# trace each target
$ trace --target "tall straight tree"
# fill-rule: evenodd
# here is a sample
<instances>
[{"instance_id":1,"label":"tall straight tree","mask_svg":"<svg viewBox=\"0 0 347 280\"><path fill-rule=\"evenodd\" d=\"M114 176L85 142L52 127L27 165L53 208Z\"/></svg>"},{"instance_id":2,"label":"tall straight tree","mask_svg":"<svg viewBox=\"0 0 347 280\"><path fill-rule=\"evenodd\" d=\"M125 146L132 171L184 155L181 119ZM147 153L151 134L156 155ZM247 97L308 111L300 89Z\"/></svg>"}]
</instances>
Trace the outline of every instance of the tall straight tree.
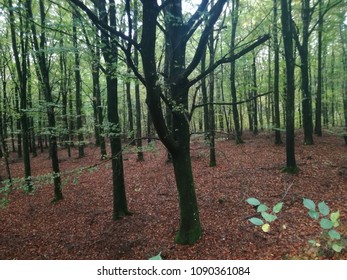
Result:
<instances>
[{"instance_id":1,"label":"tall straight tree","mask_svg":"<svg viewBox=\"0 0 347 280\"><path fill-rule=\"evenodd\" d=\"M209 74L209 104L210 102L209 109L209 127L210 131L209 135L210 155L210 161L209 166L212 167L216 166L215 140L215 131L216 127L215 118L215 112L213 102L214 102L215 88L215 74L212 70ZM214 34L213 30L212 30L209 36L209 41L208 43L210 56L209 54L209 67L212 67L215 61L215 43ZM211 8L214 4L213 0L211 2Z\"/></svg>"},{"instance_id":2,"label":"tall straight tree","mask_svg":"<svg viewBox=\"0 0 347 280\"><path fill-rule=\"evenodd\" d=\"M234 103L232 106L233 119L235 128L235 139L237 144L243 143L243 141L241 135L240 123L238 110L237 105L237 96L235 80L235 73L236 69L235 65L235 61L231 61L230 64L230 82L232 102ZM230 52L231 56L235 54L235 48L236 32L238 23L239 13L239 0L232 0L232 4L231 21L232 25L231 30Z\"/></svg>"},{"instance_id":3,"label":"tall straight tree","mask_svg":"<svg viewBox=\"0 0 347 280\"><path fill-rule=\"evenodd\" d=\"M144 159L144 155L142 149L142 133L141 112L140 91L140 86L138 78L135 83L135 97L136 119L136 136L137 156L137 160L139 161L143 161ZM134 41L138 41L138 24L139 26L138 19L138 1L136 0L134 2L134 16L133 23L135 28L134 37ZM134 65L137 69L138 68L139 62L139 54L137 49L135 49L134 52Z\"/></svg>"},{"instance_id":4,"label":"tall straight tree","mask_svg":"<svg viewBox=\"0 0 347 280\"><path fill-rule=\"evenodd\" d=\"M73 44L74 48L75 68L75 90L76 112L76 125L78 140L78 151L79 157L84 157L85 153L84 152L84 138L82 128L83 130L82 119L82 104L81 85L80 62L80 58L78 45L77 32L77 26L79 22L79 15L73 10L72 14L73 30Z\"/></svg>"},{"instance_id":5,"label":"tall straight tree","mask_svg":"<svg viewBox=\"0 0 347 280\"><path fill-rule=\"evenodd\" d=\"M130 214L128 210L126 196L123 165L122 150L120 135L120 122L118 112L118 79L116 73L118 58L117 37L108 33L104 30L101 34L101 48L106 64L107 103L107 114L109 126L109 134L111 150L112 164L113 190L113 219L118 219ZM116 28L116 8L114 0L109 0L109 10L106 9L106 0L100 0L96 1L99 13L100 21L105 25L109 24L111 28Z\"/></svg>"},{"instance_id":6,"label":"tall straight tree","mask_svg":"<svg viewBox=\"0 0 347 280\"><path fill-rule=\"evenodd\" d=\"M278 0L273 0L273 34L274 58L274 79L273 83L274 97L274 113L275 135L275 144L280 145L278 144L282 144L282 142L280 130L280 121L279 98L279 75L280 77L279 70L279 53L278 30L277 22L278 16Z\"/></svg>"},{"instance_id":7,"label":"tall straight tree","mask_svg":"<svg viewBox=\"0 0 347 280\"><path fill-rule=\"evenodd\" d=\"M286 165L285 170L289 173L296 173L298 170L296 163L295 154L295 137L294 133L295 125L295 78L294 74L295 66L295 60L293 46L293 27L291 19L291 0L281 0L281 6L282 14L281 12L282 33L284 45L286 68Z\"/></svg>"},{"instance_id":8,"label":"tall straight tree","mask_svg":"<svg viewBox=\"0 0 347 280\"><path fill-rule=\"evenodd\" d=\"M319 0L318 19L318 44L317 49L318 47L317 61L318 65L317 72L317 92L316 101L315 122L315 132L317 136L322 136L322 86L323 80L322 73L323 75L322 62L323 32L323 18L322 14L323 4L323 0Z\"/></svg>"},{"instance_id":9,"label":"tall straight tree","mask_svg":"<svg viewBox=\"0 0 347 280\"><path fill-rule=\"evenodd\" d=\"M33 16L32 5L32 0L26 0L29 19L31 23L31 29L35 54L38 64L39 73L38 78L45 97L49 132L49 146L52 165L54 186L54 194L53 203L63 199L63 195L61 185L61 178L58 155L56 124L54 106L54 102L52 94L52 90L49 73L50 73L47 51L46 30L46 10L44 0L39 0L39 5L40 21L39 25L41 29L39 35L35 26L37 26Z\"/></svg>"},{"instance_id":10,"label":"tall straight tree","mask_svg":"<svg viewBox=\"0 0 347 280\"><path fill-rule=\"evenodd\" d=\"M29 133L30 133L28 125L27 108L27 63L28 47L29 43L28 38L28 20L27 15L22 15L22 11L26 10L21 8L23 3L20 0L19 5L20 9L18 9L20 17L19 18L20 23L19 30L19 44L17 43L16 28L15 18L14 11L15 10L13 5L12 0L8 0L9 15L12 44L13 53L15 60L17 75L19 83L20 109L20 126L22 131L21 136L22 136L24 168L25 178L26 184L29 191L33 189L31 178L31 168L29 150Z\"/></svg>"},{"instance_id":11,"label":"tall straight tree","mask_svg":"<svg viewBox=\"0 0 347 280\"><path fill-rule=\"evenodd\" d=\"M302 102L302 116L304 132L304 145L311 145L314 143L313 138L313 130L312 107L312 96L309 84L309 34L310 36L309 28L311 20L312 15L312 11L310 5L310 0L301 0L301 17L302 21L301 40L300 42L298 33L293 27L293 32L297 48L300 56L301 62L300 66L301 70L301 80Z\"/></svg>"}]
</instances>

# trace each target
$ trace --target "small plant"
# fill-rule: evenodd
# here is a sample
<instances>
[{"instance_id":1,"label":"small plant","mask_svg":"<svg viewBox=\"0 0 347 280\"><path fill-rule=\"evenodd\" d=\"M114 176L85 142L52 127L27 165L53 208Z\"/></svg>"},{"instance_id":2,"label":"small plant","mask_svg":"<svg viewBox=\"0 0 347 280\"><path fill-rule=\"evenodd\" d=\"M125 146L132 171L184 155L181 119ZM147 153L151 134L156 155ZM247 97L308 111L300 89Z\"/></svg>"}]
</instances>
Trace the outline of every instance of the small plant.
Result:
<instances>
[{"instance_id":1,"label":"small plant","mask_svg":"<svg viewBox=\"0 0 347 280\"><path fill-rule=\"evenodd\" d=\"M149 260L163 260L161 255L161 251L159 254L148 259Z\"/></svg>"},{"instance_id":2,"label":"small plant","mask_svg":"<svg viewBox=\"0 0 347 280\"><path fill-rule=\"evenodd\" d=\"M255 207L257 212L259 213L262 218L253 217L249 219L248 220L253 224L257 226L261 226L262 230L265 232L269 232L270 230L270 223L271 223L277 219L276 213L277 215L281 210L283 206L283 202L279 202L274 206L273 207L271 212L268 212L269 208L264 204L259 201L258 199L251 197L246 200L247 203Z\"/></svg>"},{"instance_id":3,"label":"small plant","mask_svg":"<svg viewBox=\"0 0 347 280\"><path fill-rule=\"evenodd\" d=\"M309 240L309 243L314 246L323 249L323 251L330 250L340 253L346 246L346 239L345 242L342 238L341 233L336 230L340 224L340 214L339 210L335 212L330 212L328 205L324 201L319 203L316 210L316 204L312 200L304 198L303 201L304 206L309 210L308 215L313 219L318 221L319 219L319 224L323 231L321 235L318 240Z\"/></svg>"}]
</instances>

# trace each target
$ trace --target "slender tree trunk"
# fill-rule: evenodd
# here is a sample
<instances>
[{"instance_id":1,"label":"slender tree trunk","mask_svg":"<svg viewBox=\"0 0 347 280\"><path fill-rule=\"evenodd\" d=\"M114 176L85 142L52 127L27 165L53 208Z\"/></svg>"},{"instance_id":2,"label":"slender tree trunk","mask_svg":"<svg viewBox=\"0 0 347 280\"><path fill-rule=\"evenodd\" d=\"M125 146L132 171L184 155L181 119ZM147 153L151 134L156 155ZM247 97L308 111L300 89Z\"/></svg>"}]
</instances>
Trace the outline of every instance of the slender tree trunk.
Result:
<instances>
[{"instance_id":1,"label":"slender tree trunk","mask_svg":"<svg viewBox=\"0 0 347 280\"><path fill-rule=\"evenodd\" d=\"M72 18L73 24L73 41L75 57L75 91L76 97L75 95L76 101L76 125L78 140L78 151L79 157L84 157L85 153L84 152L84 147L85 145L83 133L82 128L83 130L82 119L82 106L81 85L80 62L80 58L77 39L77 26L76 28L79 18L78 13L74 12L72 14L73 20Z\"/></svg>"},{"instance_id":2,"label":"slender tree trunk","mask_svg":"<svg viewBox=\"0 0 347 280\"><path fill-rule=\"evenodd\" d=\"M33 188L31 180L31 169L29 149L29 133L27 111L27 62L28 40L28 36L26 31L28 27L28 22L27 18L23 24L23 19L20 13L20 42L17 46L15 19L13 11L14 11L13 7L12 0L9 0L10 27L12 43L12 47L15 60L16 67L19 84L20 106L20 125L22 133L21 134L23 142L23 152L24 170L26 183L28 191L32 191ZM19 145L18 147L18 151L22 151ZM20 49L20 54L18 50L18 49Z\"/></svg>"},{"instance_id":3,"label":"slender tree trunk","mask_svg":"<svg viewBox=\"0 0 347 280\"><path fill-rule=\"evenodd\" d=\"M204 103L203 112L204 127L205 135L205 140L207 140L209 139L210 131L210 126L208 106L208 98L206 81L206 77L204 77L201 81L201 85L202 99L203 105ZM206 69L206 49L205 52L201 60L201 72L205 71Z\"/></svg>"},{"instance_id":4,"label":"slender tree trunk","mask_svg":"<svg viewBox=\"0 0 347 280\"><path fill-rule=\"evenodd\" d=\"M315 119L315 132L317 136L322 136L322 85L323 81L322 74L323 71L322 66L322 50L323 24L322 10L323 6L323 0L320 0L319 2L318 35L318 54L317 61L318 59L317 80L317 89Z\"/></svg>"},{"instance_id":5,"label":"slender tree trunk","mask_svg":"<svg viewBox=\"0 0 347 280\"><path fill-rule=\"evenodd\" d=\"M142 137L141 110L140 91L140 87L139 82L140 81L136 80L135 85L135 96L136 118L136 135L137 141L136 139L137 153L137 159L138 161L142 161L144 160L144 156L142 146ZM134 25L136 28L134 35L134 40L137 41L138 39L138 1L136 0L134 2ZM135 50L134 57L134 64L137 69L139 64L138 59L138 52L139 51Z\"/></svg>"},{"instance_id":6,"label":"slender tree trunk","mask_svg":"<svg viewBox=\"0 0 347 280\"><path fill-rule=\"evenodd\" d=\"M60 46L62 50L60 53L59 59L60 69L60 81L61 79L60 86L60 90L62 98L62 114L63 128L63 132L62 139L64 147L66 147L68 152L68 156L70 157L71 156L70 147L69 131L68 122L68 115L67 110L68 104L67 97L68 99L67 82L68 76L67 78L66 62L66 58L65 54L63 50L64 43L63 41L63 37L61 37L60 42Z\"/></svg>"},{"instance_id":7,"label":"slender tree trunk","mask_svg":"<svg viewBox=\"0 0 347 280\"><path fill-rule=\"evenodd\" d=\"M112 164L113 192L113 212L112 217L114 220L119 219L127 215L132 214L128 211L125 186L122 153L120 123L118 112L118 79L113 73L117 73L118 51L114 41L117 39L102 32L101 37L102 47L101 47L104 58L106 62L107 101L107 114L109 125L110 134L109 134L111 150ZM106 5L105 0L100 0L98 3L99 16L101 21L106 24L107 24L109 14L110 25L115 29L116 23L116 8L114 0L110 0L110 4L108 12L106 10Z\"/></svg>"},{"instance_id":8,"label":"slender tree trunk","mask_svg":"<svg viewBox=\"0 0 347 280\"><path fill-rule=\"evenodd\" d=\"M311 17L310 0L302 0L301 16L303 25L302 30L302 42L300 43L298 38L298 34L295 34L297 49L298 49L301 61L301 88L303 97L302 98L302 119L304 131L304 145L311 145L314 143L313 138L313 131L312 108L312 101L311 92L309 86L309 28ZM293 31L296 32L295 28Z\"/></svg>"},{"instance_id":9,"label":"slender tree trunk","mask_svg":"<svg viewBox=\"0 0 347 280\"><path fill-rule=\"evenodd\" d=\"M212 71L209 75L209 103L210 101L209 110L209 125L210 131L209 135L210 155L210 161L209 166L212 167L216 166L215 140L215 132L216 128L215 117L215 111L213 103L214 102L215 82L214 71ZM209 59L209 63L210 67L214 64L215 58L214 37L213 30L212 30L210 35L209 36L209 52L210 54ZM213 6L215 1L211 0L211 6Z\"/></svg>"},{"instance_id":10,"label":"slender tree trunk","mask_svg":"<svg viewBox=\"0 0 347 280\"><path fill-rule=\"evenodd\" d=\"M45 48L46 50L46 45L45 26L46 10L44 4L44 0L39 1L40 12L40 16L41 22L40 21L41 31L40 36L37 36L36 26L33 20L32 5L31 0L27 0L28 15L31 20L31 29L33 37L34 46L39 68L40 72L39 78L45 98L46 102L47 102L46 106L49 130L49 141L50 155L52 164L54 187L54 197L52 202L56 202L63 199L61 184L61 178L58 155L57 135L56 128L55 114L54 109L54 105L51 88L49 74L49 68L47 64L46 55ZM41 38L39 43L38 38Z\"/></svg>"},{"instance_id":11,"label":"slender tree trunk","mask_svg":"<svg viewBox=\"0 0 347 280\"><path fill-rule=\"evenodd\" d=\"M335 89L335 53L333 49L332 53L331 62L331 82L330 80L331 96L330 104L331 112L331 116L332 126L335 127Z\"/></svg>"},{"instance_id":12,"label":"slender tree trunk","mask_svg":"<svg viewBox=\"0 0 347 280\"><path fill-rule=\"evenodd\" d=\"M253 103L253 120L254 124L253 128L253 134L256 135L258 134L258 102L256 97L257 95L257 80L256 61L256 56L254 52L253 53L252 72L252 91L251 89L252 94L252 98L254 98Z\"/></svg>"},{"instance_id":13,"label":"slender tree trunk","mask_svg":"<svg viewBox=\"0 0 347 280\"><path fill-rule=\"evenodd\" d=\"M281 4L282 14L281 13L282 31L285 52L286 72L286 137L286 164L285 171L291 173L296 173L298 170L296 163L295 154L295 136L294 132L295 124L295 88L294 83L295 79L294 75L295 63L293 48L293 38L291 18L291 1L281 0Z\"/></svg>"},{"instance_id":14,"label":"slender tree trunk","mask_svg":"<svg viewBox=\"0 0 347 280\"><path fill-rule=\"evenodd\" d=\"M274 79L273 83L274 97L274 112L275 134L275 144L277 145L282 144L282 142L280 130L281 126L280 122L279 97L279 63L279 49L277 25L278 11L278 2L277 0L273 0L274 18L273 34L274 56Z\"/></svg>"},{"instance_id":15,"label":"slender tree trunk","mask_svg":"<svg viewBox=\"0 0 347 280\"><path fill-rule=\"evenodd\" d=\"M130 143L133 145L137 144L133 141L134 137L134 130L133 111L132 101L131 92L131 86L130 79L129 79L131 72L131 70L128 65L127 72L128 76L129 76L126 82L126 100L127 104L128 126L128 140L132 142Z\"/></svg>"},{"instance_id":16,"label":"slender tree trunk","mask_svg":"<svg viewBox=\"0 0 347 280\"><path fill-rule=\"evenodd\" d=\"M340 35L342 44L343 58L343 77L342 90L343 100L344 124L345 128L344 137L345 144L347 145L347 40L347 35L346 26L343 22L340 25Z\"/></svg>"},{"instance_id":17,"label":"slender tree trunk","mask_svg":"<svg viewBox=\"0 0 347 280\"><path fill-rule=\"evenodd\" d=\"M232 102L235 103L232 107L233 118L234 122L235 130L235 140L237 144L239 144L243 143L243 141L241 135L239 115L237 106L236 101L237 103L237 95L235 81L235 61L230 62L230 74L231 92ZM232 0L232 11L231 16L232 26L231 33L230 52L230 56L234 55L235 51L235 47L236 31L238 22L239 4L239 0Z\"/></svg>"}]
</instances>

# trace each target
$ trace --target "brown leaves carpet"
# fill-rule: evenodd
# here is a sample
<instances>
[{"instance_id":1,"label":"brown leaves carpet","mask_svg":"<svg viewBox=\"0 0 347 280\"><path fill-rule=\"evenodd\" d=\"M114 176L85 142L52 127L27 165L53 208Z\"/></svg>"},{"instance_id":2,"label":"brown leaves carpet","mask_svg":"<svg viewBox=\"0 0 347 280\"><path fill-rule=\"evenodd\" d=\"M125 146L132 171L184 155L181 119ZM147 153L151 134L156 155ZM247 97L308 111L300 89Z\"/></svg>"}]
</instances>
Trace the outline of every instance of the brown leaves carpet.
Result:
<instances>
[{"instance_id":1,"label":"brown leaves carpet","mask_svg":"<svg viewBox=\"0 0 347 280\"><path fill-rule=\"evenodd\" d=\"M320 236L321 230L317 222L308 217L307 211L302 204L303 197L318 201L325 201L332 210L341 210L341 230L346 238L347 232L347 149L341 137L327 134L321 138L315 138L315 146L303 146L301 135L298 131L296 151L297 162L301 172L295 176L280 172L285 164L285 145L273 145L273 135L266 132L255 137L249 134L245 135L245 145L236 145L232 140L220 139L216 142L217 156L217 167L209 168L209 150L202 139L194 138L192 142L192 157L196 189L204 232L202 237L194 246L176 245L173 240L179 221L178 202L172 165L166 162L166 153L159 141L146 149L144 162L136 162L136 153L129 147L124 150L124 160L128 205L133 215L117 221L112 221L112 190L111 165L109 161L101 161L98 149L91 146L86 148L86 157L78 159L76 150L70 159L64 149L60 150L61 169L65 183L63 190L65 199L52 205L53 184L42 183L39 175L50 173L50 161L46 152L32 159L35 193L28 194L21 190L14 190L9 196L10 203L0 211L0 259L147 259L159 253L166 259L347 259L346 250L339 254L312 251L307 241ZM282 199L285 205L268 233L263 233L260 228L252 225L248 220L256 211L244 201L250 197L255 197L271 207ZM23 177L22 162L12 155L11 169L14 177ZM1 173L5 178L5 170L1 159ZM97 164L94 168L86 168Z\"/></svg>"}]
</instances>

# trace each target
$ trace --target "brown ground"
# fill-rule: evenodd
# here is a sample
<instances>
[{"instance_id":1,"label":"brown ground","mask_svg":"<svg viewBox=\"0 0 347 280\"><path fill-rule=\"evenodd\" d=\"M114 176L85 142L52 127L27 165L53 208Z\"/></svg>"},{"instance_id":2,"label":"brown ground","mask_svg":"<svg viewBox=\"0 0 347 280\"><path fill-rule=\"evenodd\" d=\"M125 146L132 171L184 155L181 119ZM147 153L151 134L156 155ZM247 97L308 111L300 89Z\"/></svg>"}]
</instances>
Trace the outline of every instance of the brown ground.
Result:
<instances>
[{"instance_id":1,"label":"brown ground","mask_svg":"<svg viewBox=\"0 0 347 280\"><path fill-rule=\"evenodd\" d=\"M262 134L256 137L245 135L245 145L236 145L231 140L217 140L217 167L209 168L209 151L202 141L195 139L192 144L192 156L197 195L204 232L203 236L193 247L174 244L173 240L179 221L177 194L171 164L166 164L166 154L159 142L145 153L145 162L137 162L135 153L128 150L124 153L125 171L129 209L135 214L118 221L111 220L112 204L111 162L104 162L95 169L85 170L79 175L71 170L100 163L98 149L88 147L84 158L78 160L76 150L70 160L64 150L60 151L62 173L71 172L63 177L69 180L63 190L65 199L57 204L50 203L53 193L52 185L41 186L36 182L37 190L32 194L27 194L22 191L13 191L10 196L10 204L0 211L0 259L147 259L161 252L165 259L265 259L320 258L347 259L346 250L340 254L318 254L308 246L308 241L320 235L319 224L308 217L307 211L302 205L302 198L306 197L316 201L325 201L332 210L341 210L341 231L347 236L347 149L342 138L330 135L315 139L315 146L302 146L301 133L298 133L296 155L301 172L296 176L280 172L285 162L285 146L274 146L272 134ZM284 207L269 233L263 233L260 228L251 225L247 219L255 213L254 209L244 202L249 197L255 197L271 207L284 197ZM50 161L46 153L32 159L33 176L50 172ZM22 163L14 158L11 168L14 176L23 176ZM1 172L4 177L3 159L1 160Z\"/></svg>"}]
</instances>

